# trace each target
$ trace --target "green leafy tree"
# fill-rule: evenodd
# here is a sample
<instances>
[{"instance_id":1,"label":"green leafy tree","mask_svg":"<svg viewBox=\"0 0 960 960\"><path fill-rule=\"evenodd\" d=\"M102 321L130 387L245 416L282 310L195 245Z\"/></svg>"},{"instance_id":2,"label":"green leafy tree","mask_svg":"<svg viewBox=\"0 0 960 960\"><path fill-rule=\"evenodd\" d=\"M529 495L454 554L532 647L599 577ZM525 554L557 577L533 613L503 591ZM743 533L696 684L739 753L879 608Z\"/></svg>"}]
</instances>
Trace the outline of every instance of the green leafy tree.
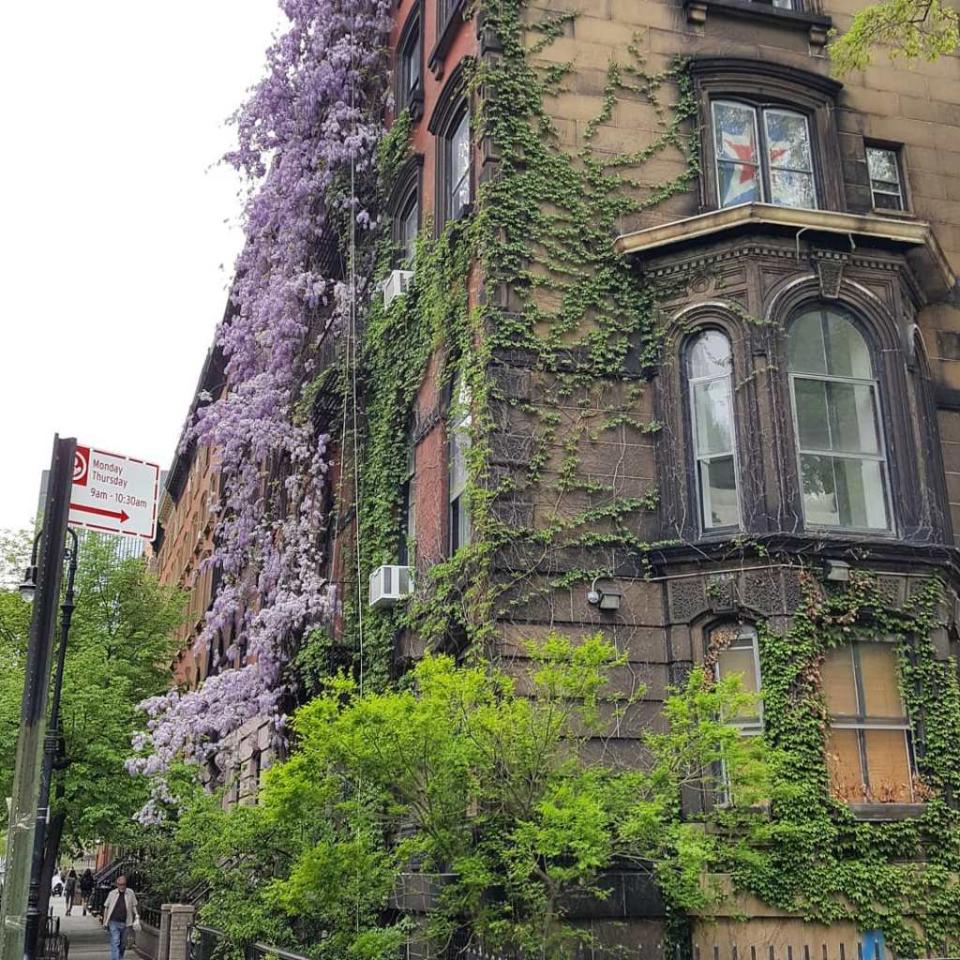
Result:
<instances>
[{"instance_id":1,"label":"green leafy tree","mask_svg":"<svg viewBox=\"0 0 960 960\"><path fill-rule=\"evenodd\" d=\"M132 817L147 798L143 780L129 776L124 767L133 733L143 725L137 705L143 698L163 691L169 684L173 632L181 617L182 600L177 592L161 587L140 559L117 560L114 544L107 538L89 536L82 539L76 583L76 605L68 646L61 708L62 736L53 789L53 813L49 827L47 867L51 869L61 845L75 851L97 840L125 843L136 836ZM13 590L0 591L0 772L7 793L12 779L24 675L24 663L31 608Z\"/></svg>"},{"instance_id":2,"label":"green leafy tree","mask_svg":"<svg viewBox=\"0 0 960 960\"><path fill-rule=\"evenodd\" d=\"M732 679L715 684L699 669L667 702L668 731L646 736L651 763L641 770L618 766L604 748L606 733L634 707L636 692L618 691L611 682L613 668L622 663L599 635L575 646L554 635L531 651L532 667L511 672L485 663L460 667L448 656L428 656L417 666L406 689L362 695L353 681L342 677L296 714L297 749L289 760L267 772L258 806L223 811L213 798L196 798L179 817L179 838L198 877L212 890L203 915L238 944L257 938L327 956L391 958L410 932L411 920L390 910L391 898L404 876L415 873L433 886L436 902L422 933L441 945L461 923L490 945L508 945L550 956L566 956L586 934L564 919L573 895L603 895L602 871L618 863L651 872L672 902L689 907L703 905L713 896L701 876L727 863L723 822L736 833L747 821L740 813L769 796L768 764L760 738L745 738L719 718L740 713L749 699ZM681 792L719 787L713 776L722 757L731 771L730 802L719 814L716 832L680 818Z\"/></svg>"},{"instance_id":3,"label":"green leafy tree","mask_svg":"<svg viewBox=\"0 0 960 960\"><path fill-rule=\"evenodd\" d=\"M955 52L960 46L960 13L951 0L881 0L862 9L854 17L850 28L830 44L830 54L837 72L843 75L853 70L867 67L878 47L884 49L891 58L932 61L943 55Z\"/></svg>"}]
</instances>

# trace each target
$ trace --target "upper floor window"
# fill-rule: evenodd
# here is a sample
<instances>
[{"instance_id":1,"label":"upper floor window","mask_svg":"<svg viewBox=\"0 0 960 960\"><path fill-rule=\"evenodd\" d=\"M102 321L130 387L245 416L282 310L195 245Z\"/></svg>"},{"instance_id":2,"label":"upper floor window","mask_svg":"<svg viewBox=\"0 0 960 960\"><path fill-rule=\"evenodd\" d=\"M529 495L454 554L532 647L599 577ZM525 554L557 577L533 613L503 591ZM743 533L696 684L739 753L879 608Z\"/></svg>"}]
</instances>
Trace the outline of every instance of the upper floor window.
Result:
<instances>
[{"instance_id":1,"label":"upper floor window","mask_svg":"<svg viewBox=\"0 0 960 960\"><path fill-rule=\"evenodd\" d=\"M736 624L717 627L711 632L711 640L722 644L716 660L715 672L718 680L737 675L741 682L741 689L746 693L759 697L761 682L759 656L756 629L750 625ZM757 699L754 703L747 707L737 717L723 717L724 721L738 728L743 735L758 735L763 731L761 702Z\"/></svg>"},{"instance_id":2,"label":"upper floor window","mask_svg":"<svg viewBox=\"0 0 960 960\"><path fill-rule=\"evenodd\" d=\"M422 77L422 20L419 6L408 19L400 38L397 49L396 106L398 112L408 108L416 119L420 114L423 100Z\"/></svg>"},{"instance_id":3,"label":"upper floor window","mask_svg":"<svg viewBox=\"0 0 960 960\"><path fill-rule=\"evenodd\" d=\"M470 434L471 418L470 409L471 397L469 387L461 378L454 382L449 424L449 470L448 489L449 511L448 519L450 554L454 553L471 540L471 522L467 490L468 469L467 456L470 446Z\"/></svg>"},{"instance_id":4,"label":"upper floor window","mask_svg":"<svg viewBox=\"0 0 960 960\"><path fill-rule=\"evenodd\" d=\"M808 118L802 113L782 108L729 100L715 100L712 104L714 142L719 205L723 207L750 202L764 202L791 207L814 208L818 207Z\"/></svg>"},{"instance_id":5,"label":"upper floor window","mask_svg":"<svg viewBox=\"0 0 960 960\"><path fill-rule=\"evenodd\" d=\"M416 251L416 243L420 226L420 215L418 191L415 187L411 192L400 211L395 230L397 247L402 264L407 267L413 267Z\"/></svg>"},{"instance_id":6,"label":"upper floor window","mask_svg":"<svg viewBox=\"0 0 960 960\"><path fill-rule=\"evenodd\" d=\"M402 565L410 565L413 561L416 527L416 447L411 438L407 450L407 461L404 481L401 490L400 538L398 554L398 562Z\"/></svg>"},{"instance_id":7,"label":"upper floor window","mask_svg":"<svg viewBox=\"0 0 960 960\"><path fill-rule=\"evenodd\" d=\"M818 306L799 314L789 327L789 366L804 514L808 525L863 530L887 530L890 526L887 492L887 478L878 387L869 346L850 317L837 309Z\"/></svg>"},{"instance_id":8,"label":"upper floor window","mask_svg":"<svg viewBox=\"0 0 960 960\"><path fill-rule=\"evenodd\" d=\"M465 105L451 124L443 143L444 162L443 179L446 220L457 219L462 216L471 200L470 168L470 114Z\"/></svg>"},{"instance_id":9,"label":"upper floor window","mask_svg":"<svg viewBox=\"0 0 960 960\"><path fill-rule=\"evenodd\" d=\"M866 154L873 206L878 209L901 210L906 209L899 156L897 151L888 147L866 145Z\"/></svg>"},{"instance_id":10,"label":"upper floor window","mask_svg":"<svg viewBox=\"0 0 960 960\"><path fill-rule=\"evenodd\" d=\"M461 0L437 0L437 19L438 33L442 32L453 15L461 4Z\"/></svg>"},{"instance_id":11,"label":"upper floor window","mask_svg":"<svg viewBox=\"0 0 960 960\"><path fill-rule=\"evenodd\" d=\"M883 642L855 642L827 651L822 670L823 696L831 718L827 746L827 760L834 796L850 802L910 802L913 798L913 769L910 725L899 687L895 645Z\"/></svg>"},{"instance_id":12,"label":"upper floor window","mask_svg":"<svg viewBox=\"0 0 960 960\"><path fill-rule=\"evenodd\" d=\"M707 529L739 526L740 513L737 483L736 443L732 386L732 353L729 338L721 330L710 329L700 332L686 347L686 371L689 393L696 475L702 528Z\"/></svg>"}]
</instances>

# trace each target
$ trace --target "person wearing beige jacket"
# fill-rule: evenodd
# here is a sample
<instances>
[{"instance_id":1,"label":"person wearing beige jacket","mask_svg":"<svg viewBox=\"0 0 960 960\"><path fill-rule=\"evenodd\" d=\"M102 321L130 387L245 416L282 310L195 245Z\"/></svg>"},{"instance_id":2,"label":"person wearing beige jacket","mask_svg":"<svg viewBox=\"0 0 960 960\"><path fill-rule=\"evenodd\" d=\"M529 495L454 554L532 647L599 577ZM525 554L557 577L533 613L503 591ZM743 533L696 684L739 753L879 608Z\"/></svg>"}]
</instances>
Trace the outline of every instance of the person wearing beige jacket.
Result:
<instances>
[{"instance_id":1,"label":"person wearing beige jacket","mask_svg":"<svg viewBox=\"0 0 960 960\"><path fill-rule=\"evenodd\" d=\"M108 895L104 906L103 921L109 932L110 944L110 960L123 960L126 943L127 926L135 928L139 923L138 904L135 893L127 887L127 877L121 875L116 878L116 886Z\"/></svg>"}]
</instances>

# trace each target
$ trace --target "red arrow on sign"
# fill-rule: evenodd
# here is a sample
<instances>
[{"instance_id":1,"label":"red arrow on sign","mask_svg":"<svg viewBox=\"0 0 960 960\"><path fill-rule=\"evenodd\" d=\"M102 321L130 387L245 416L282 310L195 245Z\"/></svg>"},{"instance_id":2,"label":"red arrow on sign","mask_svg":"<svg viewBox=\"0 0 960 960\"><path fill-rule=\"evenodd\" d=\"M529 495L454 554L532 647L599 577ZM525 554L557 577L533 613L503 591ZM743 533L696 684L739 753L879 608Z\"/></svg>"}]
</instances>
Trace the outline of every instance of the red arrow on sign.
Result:
<instances>
[{"instance_id":1,"label":"red arrow on sign","mask_svg":"<svg viewBox=\"0 0 960 960\"><path fill-rule=\"evenodd\" d=\"M129 519L129 515L124 511L117 512L95 507L84 505L71 503L69 509L86 512L116 519L121 523Z\"/></svg>"}]
</instances>

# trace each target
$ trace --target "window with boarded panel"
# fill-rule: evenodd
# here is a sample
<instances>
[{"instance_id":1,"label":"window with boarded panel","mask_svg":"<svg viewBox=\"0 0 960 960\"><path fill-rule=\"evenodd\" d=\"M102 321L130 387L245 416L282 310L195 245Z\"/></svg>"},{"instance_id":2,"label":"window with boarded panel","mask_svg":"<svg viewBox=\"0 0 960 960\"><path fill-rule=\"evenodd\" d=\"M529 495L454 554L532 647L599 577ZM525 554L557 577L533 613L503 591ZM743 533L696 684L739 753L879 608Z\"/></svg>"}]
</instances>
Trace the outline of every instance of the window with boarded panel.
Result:
<instances>
[{"instance_id":1,"label":"window with boarded panel","mask_svg":"<svg viewBox=\"0 0 960 960\"><path fill-rule=\"evenodd\" d=\"M822 673L822 691L830 716L830 728L827 740L827 760L833 791L838 798L851 802L911 802L913 773L910 727L899 687L895 645L887 642L858 642L827 651Z\"/></svg>"}]
</instances>

